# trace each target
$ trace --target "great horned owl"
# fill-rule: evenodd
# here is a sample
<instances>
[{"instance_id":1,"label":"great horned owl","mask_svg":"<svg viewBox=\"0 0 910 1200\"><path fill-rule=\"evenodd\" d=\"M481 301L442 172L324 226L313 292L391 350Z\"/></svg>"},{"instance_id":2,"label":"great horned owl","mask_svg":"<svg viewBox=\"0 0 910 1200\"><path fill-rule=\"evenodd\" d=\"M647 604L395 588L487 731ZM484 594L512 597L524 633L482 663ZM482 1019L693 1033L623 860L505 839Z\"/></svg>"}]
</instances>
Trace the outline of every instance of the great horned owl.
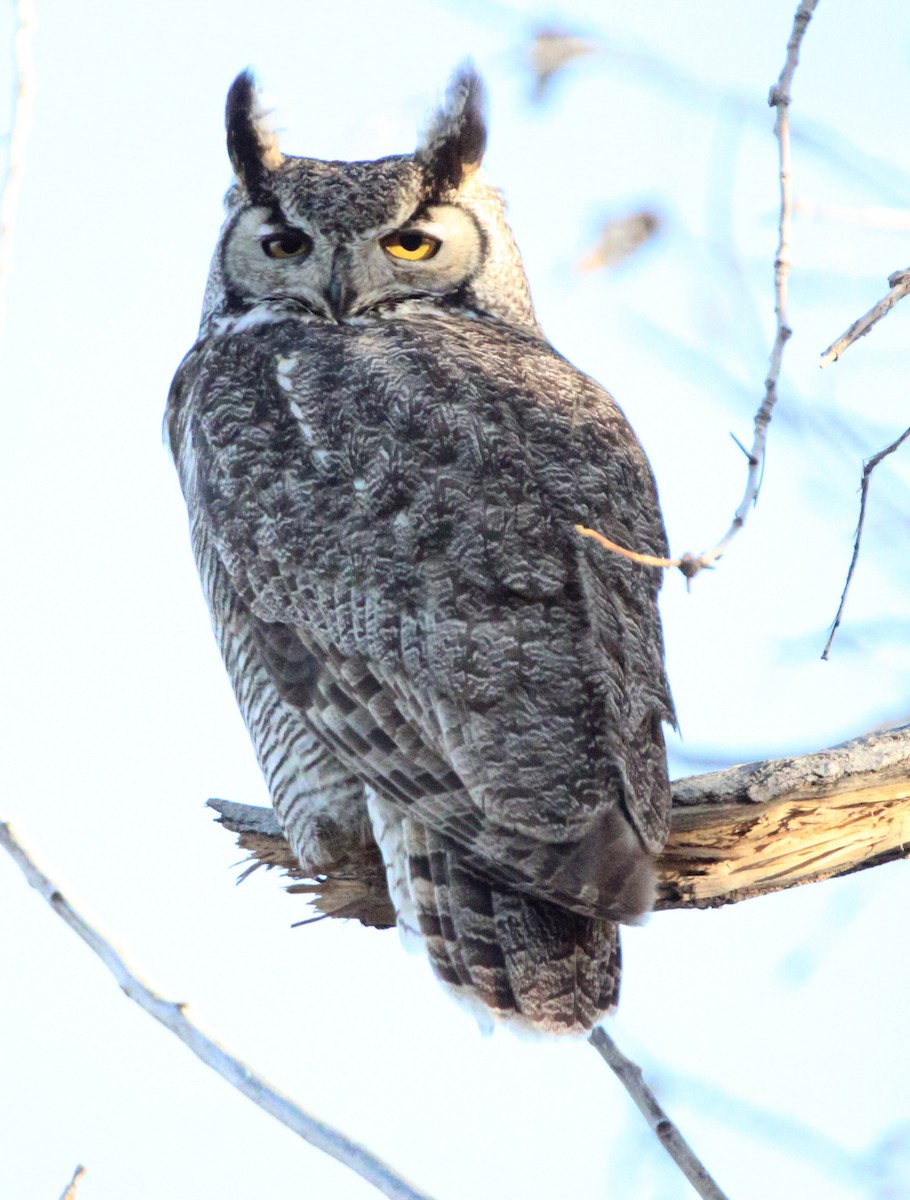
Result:
<instances>
[{"instance_id":1,"label":"great horned owl","mask_svg":"<svg viewBox=\"0 0 910 1200\"><path fill-rule=\"evenodd\" d=\"M659 574L594 546L574 529L582 523L639 552L667 553L655 486L645 455L612 397L556 353L540 332L501 198L479 172L486 137L480 79L469 68L460 72L415 153L359 163L284 157L264 124L251 75L239 75L227 100L227 144L236 176L208 282L200 336L175 375L166 415L170 441L189 510L193 546L217 637L280 822L325 912L399 927L421 939L443 984L503 1020L548 1032L581 1034L617 1002L620 968L617 922L639 918L653 901L653 858L667 835L669 800L662 722L673 720L657 606Z\"/></svg>"}]
</instances>

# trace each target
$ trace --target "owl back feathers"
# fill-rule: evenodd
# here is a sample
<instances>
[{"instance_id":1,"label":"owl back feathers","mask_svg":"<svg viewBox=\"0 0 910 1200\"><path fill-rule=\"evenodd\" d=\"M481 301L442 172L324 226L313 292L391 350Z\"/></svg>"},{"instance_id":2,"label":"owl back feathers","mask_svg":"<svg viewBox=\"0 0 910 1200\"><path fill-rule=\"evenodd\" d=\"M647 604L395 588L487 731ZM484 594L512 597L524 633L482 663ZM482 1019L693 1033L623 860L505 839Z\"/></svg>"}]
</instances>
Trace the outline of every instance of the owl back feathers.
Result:
<instances>
[{"instance_id":1,"label":"owl back feathers","mask_svg":"<svg viewBox=\"0 0 910 1200\"><path fill-rule=\"evenodd\" d=\"M665 554L664 532L648 462L613 398L554 352L540 335L500 199L477 172L485 140L479 80L460 75L415 155L356 164L284 159L262 124L249 78L240 77L228 100L229 146L240 185L212 268L202 335L174 381L167 426L190 512L194 547L219 642L279 816L304 870L342 897L364 878L369 905L340 904L339 914L374 913L378 862L400 925L422 940L443 983L500 1016L549 1032L583 1032L617 1001L619 977L617 921L637 919L652 904L653 855L666 837L669 799L661 722L673 720L656 602L659 576L578 539L578 523L651 554Z\"/></svg>"}]
</instances>

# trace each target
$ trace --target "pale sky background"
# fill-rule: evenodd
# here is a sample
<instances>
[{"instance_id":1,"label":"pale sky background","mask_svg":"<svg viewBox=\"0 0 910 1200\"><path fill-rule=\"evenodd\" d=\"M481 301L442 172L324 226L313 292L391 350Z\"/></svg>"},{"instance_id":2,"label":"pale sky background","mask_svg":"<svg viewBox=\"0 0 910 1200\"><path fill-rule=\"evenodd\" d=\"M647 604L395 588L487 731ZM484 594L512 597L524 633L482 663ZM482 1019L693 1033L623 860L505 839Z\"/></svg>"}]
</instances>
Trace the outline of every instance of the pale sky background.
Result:
<instances>
[{"instance_id":1,"label":"pale sky background","mask_svg":"<svg viewBox=\"0 0 910 1200\"><path fill-rule=\"evenodd\" d=\"M591 1047L483 1037L394 936L335 921L292 930L307 908L264 871L235 889L237 850L202 805L208 795L264 804L265 790L214 645L191 558L182 498L159 432L170 377L193 339L229 172L221 125L225 92L237 70L251 64L274 102L288 152L357 159L408 150L456 64L470 54L489 83L488 177L504 188L544 328L559 350L614 391L653 460L674 550L701 550L722 534L743 491L744 462L728 433L748 442L771 343L777 179L768 90L781 67L796 0L532 4L336 0L336 4L37 1L36 102L2 341L3 734L1 808L61 884L159 988L299 1103L369 1146L439 1200L673 1200L691 1195ZM862 560L831 663L818 661L850 557L861 462L906 427L910 300L835 366L819 372L818 353L887 290L886 275L910 261L907 234L800 216L795 224L790 341L759 507L725 561L687 592L680 577L667 579L663 604L669 667L685 740L673 740L674 775L721 763L810 751L910 716L910 446L876 474ZM661 914L624 936L626 981L613 1036L640 1063L731 1200L801 1197L890 1200L910 1196L910 981L906 933L910 872L901 864L713 912ZM89 1167L78 1200L235 1200L282 1196L367 1200L375 1190L259 1113L123 996L105 971L0 855L0 1198L54 1200L80 1161ZM805 42L792 106L796 198L817 205L910 207L910 9L905 0L822 1ZM576 271L602 220L645 203L663 216L660 236L612 275ZM606 51L568 68L543 105L533 106L527 55L534 28L555 23L601 38ZM12 4L0 14L0 130L7 128L12 87Z\"/></svg>"}]
</instances>

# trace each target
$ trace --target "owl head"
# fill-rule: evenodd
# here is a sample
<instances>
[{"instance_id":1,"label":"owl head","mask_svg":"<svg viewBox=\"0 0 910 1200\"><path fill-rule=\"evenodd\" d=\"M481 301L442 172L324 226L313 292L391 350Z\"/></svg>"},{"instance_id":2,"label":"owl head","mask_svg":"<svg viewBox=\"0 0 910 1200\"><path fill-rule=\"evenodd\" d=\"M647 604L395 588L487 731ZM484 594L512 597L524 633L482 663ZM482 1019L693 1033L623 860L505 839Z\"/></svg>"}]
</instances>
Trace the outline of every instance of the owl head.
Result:
<instances>
[{"instance_id":1,"label":"owl head","mask_svg":"<svg viewBox=\"0 0 910 1200\"><path fill-rule=\"evenodd\" d=\"M457 72L445 100L414 153L361 162L325 161L284 155L264 120L254 81L249 73L239 75L229 91L226 109L227 145L237 182L227 196L228 213L211 272L203 320L272 307L280 312L295 311L316 320L345 324L446 313L503 322L539 334L520 257L506 222L501 194L483 181L480 168L486 140L481 80L470 67Z\"/></svg>"}]
</instances>

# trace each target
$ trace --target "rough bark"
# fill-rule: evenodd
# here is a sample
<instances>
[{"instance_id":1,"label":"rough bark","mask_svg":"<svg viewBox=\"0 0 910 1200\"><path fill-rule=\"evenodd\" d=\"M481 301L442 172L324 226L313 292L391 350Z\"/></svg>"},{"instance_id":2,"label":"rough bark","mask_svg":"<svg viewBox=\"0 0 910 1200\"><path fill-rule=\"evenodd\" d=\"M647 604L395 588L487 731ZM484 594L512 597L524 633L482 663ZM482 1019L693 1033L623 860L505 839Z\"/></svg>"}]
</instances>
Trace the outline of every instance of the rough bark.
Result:
<instances>
[{"instance_id":1,"label":"rough bark","mask_svg":"<svg viewBox=\"0 0 910 1200\"><path fill-rule=\"evenodd\" d=\"M712 907L848 873L906 857L910 851L910 725L862 737L837 747L804 756L753 763L678 781L673 786L673 816L671 836L659 861L660 882L657 908Z\"/></svg>"}]
</instances>

